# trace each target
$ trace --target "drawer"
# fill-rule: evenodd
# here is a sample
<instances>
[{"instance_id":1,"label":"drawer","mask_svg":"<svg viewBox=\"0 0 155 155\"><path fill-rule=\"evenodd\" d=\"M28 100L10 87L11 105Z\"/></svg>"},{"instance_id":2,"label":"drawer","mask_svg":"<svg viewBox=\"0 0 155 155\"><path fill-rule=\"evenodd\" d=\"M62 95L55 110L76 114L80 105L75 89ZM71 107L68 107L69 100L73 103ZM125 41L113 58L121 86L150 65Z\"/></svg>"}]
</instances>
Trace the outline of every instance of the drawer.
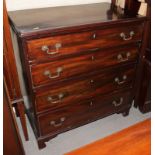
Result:
<instances>
[{"instance_id":1,"label":"drawer","mask_svg":"<svg viewBox=\"0 0 155 155\"><path fill-rule=\"evenodd\" d=\"M99 48L104 48L111 47L128 44L128 43L140 41L142 38L142 30L143 28L141 23L137 24L139 25L132 24L134 25L124 25L114 28L105 29L99 30L94 30L87 32L76 33L57 36L53 36L51 37L32 40L27 41L28 53L28 59L31 61L56 58L57 57L70 55L75 54L82 52L83 53L90 49Z\"/></svg>"},{"instance_id":2,"label":"drawer","mask_svg":"<svg viewBox=\"0 0 155 155\"><path fill-rule=\"evenodd\" d=\"M81 101L81 102L63 109L43 115L39 116L38 115L38 120L40 128L41 135L43 136L49 134L57 134L66 130L85 124L94 120L108 115L116 112L120 111L131 104L130 93L125 91L115 94L111 96L104 97L102 96L98 96L89 100Z\"/></svg>"},{"instance_id":3,"label":"drawer","mask_svg":"<svg viewBox=\"0 0 155 155\"><path fill-rule=\"evenodd\" d=\"M76 103L81 101L81 99L86 99L97 95L98 94L106 94L111 93L119 89L127 88L131 88L133 84L135 75L135 65L128 65L121 68L117 68L103 72L99 72L99 73L93 75L87 76L83 79L79 80L73 80L62 85L62 84L44 88L37 91L35 96L36 100L36 108L37 112L40 112L51 109L59 108L76 102Z\"/></svg>"},{"instance_id":4,"label":"drawer","mask_svg":"<svg viewBox=\"0 0 155 155\"><path fill-rule=\"evenodd\" d=\"M71 78L79 76L82 74L87 74L88 72L92 72L96 70L96 68L99 70L103 69L106 67L132 61L136 61L138 57L138 49L135 45L131 47L119 48L111 50L96 50L96 51L89 54L78 57L76 57L69 59L61 60L43 64L37 65L32 65L31 68L31 73L33 86L36 87L48 84L53 84L59 81L69 80Z\"/></svg>"}]
</instances>

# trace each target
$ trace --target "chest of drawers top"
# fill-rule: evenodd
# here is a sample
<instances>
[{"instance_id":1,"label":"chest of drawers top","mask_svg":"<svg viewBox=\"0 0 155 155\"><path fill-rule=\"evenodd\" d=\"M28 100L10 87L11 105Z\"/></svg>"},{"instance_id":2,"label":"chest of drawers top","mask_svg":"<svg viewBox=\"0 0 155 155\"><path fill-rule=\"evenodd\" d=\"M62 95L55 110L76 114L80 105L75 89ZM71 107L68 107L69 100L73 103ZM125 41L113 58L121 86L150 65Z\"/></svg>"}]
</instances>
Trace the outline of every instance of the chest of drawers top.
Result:
<instances>
[{"instance_id":1,"label":"chest of drawers top","mask_svg":"<svg viewBox=\"0 0 155 155\"><path fill-rule=\"evenodd\" d=\"M130 13L130 14L120 9L120 10L115 8L109 3L98 3L94 4L90 4L82 5L70 6L54 7L35 9L24 10L14 11L10 11L9 14L10 20L15 31L20 37L25 37L29 38L30 37L32 38L37 36L38 37L48 36L66 32L70 33L78 30L88 31L90 29L96 27L109 27L110 24L115 24L124 22L127 23L133 21L139 21L144 20L145 17L135 15Z\"/></svg>"}]
</instances>

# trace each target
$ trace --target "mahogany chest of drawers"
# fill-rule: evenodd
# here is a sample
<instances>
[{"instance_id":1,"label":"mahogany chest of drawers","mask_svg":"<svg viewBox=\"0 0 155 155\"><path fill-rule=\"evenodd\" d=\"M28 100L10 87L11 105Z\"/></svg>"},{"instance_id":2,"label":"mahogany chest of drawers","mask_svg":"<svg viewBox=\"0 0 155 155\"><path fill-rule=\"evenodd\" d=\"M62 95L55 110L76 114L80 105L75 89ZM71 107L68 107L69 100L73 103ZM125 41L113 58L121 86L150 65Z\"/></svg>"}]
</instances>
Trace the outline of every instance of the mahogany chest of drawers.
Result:
<instances>
[{"instance_id":1,"label":"mahogany chest of drawers","mask_svg":"<svg viewBox=\"0 0 155 155\"><path fill-rule=\"evenodd\" d=\"M108 3L98 3L85 5L60 7L37 9L9 12L10 20L12 26L17 36L24 77L29 99L29 107L26 109L40 148L45 146L44 142L63 132L77 127L104 117L116 113L123 113L124 116L128 114L136 92L136 85L138 65L141 53L141 47L143 35L143 29L145 21L145 17L127 14L122 10L118 10L114 8Z\"/></svg>"}]
</instances>

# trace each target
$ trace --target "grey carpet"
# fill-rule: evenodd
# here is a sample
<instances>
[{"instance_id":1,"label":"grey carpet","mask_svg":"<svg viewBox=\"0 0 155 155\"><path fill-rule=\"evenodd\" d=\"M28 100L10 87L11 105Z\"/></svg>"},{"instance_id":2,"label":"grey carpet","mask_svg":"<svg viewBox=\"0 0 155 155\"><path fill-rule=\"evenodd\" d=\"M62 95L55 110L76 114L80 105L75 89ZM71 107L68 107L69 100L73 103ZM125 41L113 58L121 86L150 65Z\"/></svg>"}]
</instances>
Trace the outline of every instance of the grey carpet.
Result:
<instances>
[{"instance_id":1,"label":"grey carpet","mask_svg":"<svg viewBox=\"0 0 155 155\"><path fill-rule=\"evenodd\" d=\"M100 139L127 127L128 127L136 123L144 120L151 117L151 113L144 114L140 113L139 110L132 107L130 111L130 112L129 116L125 117L124 117L120 114L115 114L111 116L104 118L92 123L83 126L64 133L59 135L55 138L46 143L47 147L41 150L38 149L36 140L35 139L33 132L28 121L27 119L27 121L29 137L29 141L26 142L24 139L19 120L19 118L17 118L17 124L18 124L23 143L26 154L27 155L62 155L67 152L69 152L80 147Z\"/></svg>"}]
</instances>

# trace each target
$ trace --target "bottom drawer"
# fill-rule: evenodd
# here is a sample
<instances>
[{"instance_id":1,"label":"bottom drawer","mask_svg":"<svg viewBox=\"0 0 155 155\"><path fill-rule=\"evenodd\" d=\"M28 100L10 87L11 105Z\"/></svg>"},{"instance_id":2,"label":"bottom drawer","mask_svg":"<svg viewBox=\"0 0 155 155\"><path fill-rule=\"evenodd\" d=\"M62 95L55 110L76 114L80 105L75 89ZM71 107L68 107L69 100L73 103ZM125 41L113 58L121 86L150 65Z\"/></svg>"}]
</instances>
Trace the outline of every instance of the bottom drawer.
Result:
<instances>
[{"instance_id":1,"label":"bottom drawer","mask_svg":"<svg viewBox=\"0 0 155 155\"><path fill-rule=\"evenodd\" d=\"M58 134L66 130L77 127L81 125L85 124L94 120L108 115L119 111L123 109L127 106L130 106L131 102L130 92L128 91L126 92L122 92L105 97L104 96L100 96L93 98L89 100L83 101L81 103L75 104L59 110L46 114L38 116L38 120L40 128L40 132L41 136L43 136L49 134L53 135Z\"/></svg>"}]
</instances>

